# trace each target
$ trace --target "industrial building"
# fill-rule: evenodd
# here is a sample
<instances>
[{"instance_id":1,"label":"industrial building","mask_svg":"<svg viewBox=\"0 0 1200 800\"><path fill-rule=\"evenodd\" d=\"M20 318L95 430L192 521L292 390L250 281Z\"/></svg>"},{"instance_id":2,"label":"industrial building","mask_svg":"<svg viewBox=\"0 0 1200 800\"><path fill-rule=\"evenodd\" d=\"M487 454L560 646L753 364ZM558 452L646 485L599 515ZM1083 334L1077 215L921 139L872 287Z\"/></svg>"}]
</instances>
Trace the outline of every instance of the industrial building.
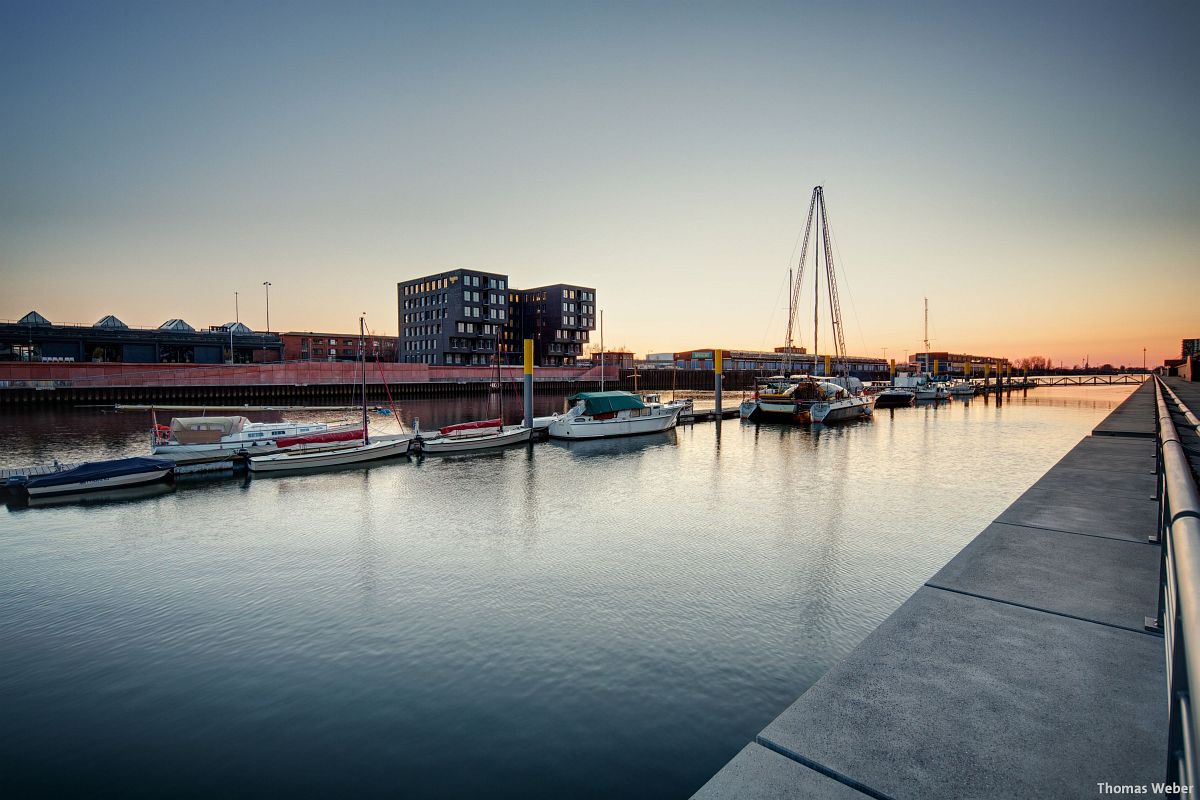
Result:
<instances>
[{"instance_id":1,"label":"industrial building","mask_svg":"<svg viewBox=\"0 0 1200 800\"><path fill-rule=\"evenodd\" d=\"M519 364L523 359L523 340L530 337L535 343L535 363L541 366L574 366L596 325L595 289L560 283L526 290L511 288L507 275L466 269L457 269L407 280L398 284L398 353L400 362L436 365L484 365L494 363L497 355L504 364Z\"/></svg>"},{"instance_id":2,"label":"industrial building","mask_svg":"<svg viewBox=\"0 0 1200 800\"><path fill-rule=\"evenodd\" d=\"M170 319L157 328L132 328L113 315L107 315L91 326L75 324L55 324L36 311L31 311L16 322L0 322L0 361L52 362L209 364L232 363L260 363L282 360L282 344L278 336L254 332L241 323L228 323L199 331L182 319Z\"/></svg>"},{"instance_id":3,"label":"industrial building","mask_svg":"<svg viewBox=\"0 0 1200 800\"><path fill-rule=\"evenodd\" d=\"M1011 367L1009 359L1003 357L942 352L914 353L909 361L915 364L920 372L944 376L963 377L975 376L982 377L986 365L990 372L1006 371Z\"/></svg>"},{"instance_id":4,"label":"industrial building","mask_svg":"<svg viewBox=\"0 0 1200 800\"><path fill-rule=\"evenodd\" d=\"M805 373L821 376L826 374L826 359L830 364L830 373L840 374L844 368L850 375L865 380L886 380L889 376L889 364L883 358L851 356L841 358L830 356L808 354L804 348L795 347L791 348L779 347L772 351L755 351L722 348L724 370L758 371L784 374ZM674 353L674 366L678 369L693 369L712 370L714 366L714 348L702 348Z\"/></svg>"},{"instance_id":5,"label":"industrial building","mask_svg":"<svg viewBox=\"0 0 1200 800\"><path fill-rule=\"evenodd\" d=\"M288 361L356 361L359 356L359 334L307 332L287 332L281 334L284 359ZM365 338L367 360L393 363L398 360L398 337L369 334Z\"/></svg>"}]
</instances>

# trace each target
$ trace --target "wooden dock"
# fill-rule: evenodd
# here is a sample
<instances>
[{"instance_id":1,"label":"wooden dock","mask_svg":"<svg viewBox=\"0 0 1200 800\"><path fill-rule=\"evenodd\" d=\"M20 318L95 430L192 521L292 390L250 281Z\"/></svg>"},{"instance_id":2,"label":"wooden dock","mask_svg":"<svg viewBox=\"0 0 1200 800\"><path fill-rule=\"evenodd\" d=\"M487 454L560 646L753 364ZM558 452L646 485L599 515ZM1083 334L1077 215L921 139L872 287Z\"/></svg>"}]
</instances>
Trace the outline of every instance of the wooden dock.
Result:
<instances>
[{"instance_id":1,"label":"wooden dock","mask_svg":"<svg viewBox=\"0 0 1200 800\"><path fill-rule=\"evenodd\" d=\"M0 483L10 477L18 476L33 477L50 474L71 469L80 465L72 463L55 463L48 465L42 465L22 467L6 468L0 468Z\"/></svg>"},{"instance_id":2,"label":"wooden dock","mask_svg":"<svg viewBox=\"0 0 1200 800\"><path fill-rule=\"evenodd\" d=\"M697 798L796 797L843 798L1004 798L1098 796L1098 784L1147 786L1165 779L1167 759L1167 700L1163 638L1144 629L1158 602L1160 548L1147 540L1158 532L1155 386L1147 382L1066 455L852 652L764 729L697 793Z\"/></svg>"}]
</instances>

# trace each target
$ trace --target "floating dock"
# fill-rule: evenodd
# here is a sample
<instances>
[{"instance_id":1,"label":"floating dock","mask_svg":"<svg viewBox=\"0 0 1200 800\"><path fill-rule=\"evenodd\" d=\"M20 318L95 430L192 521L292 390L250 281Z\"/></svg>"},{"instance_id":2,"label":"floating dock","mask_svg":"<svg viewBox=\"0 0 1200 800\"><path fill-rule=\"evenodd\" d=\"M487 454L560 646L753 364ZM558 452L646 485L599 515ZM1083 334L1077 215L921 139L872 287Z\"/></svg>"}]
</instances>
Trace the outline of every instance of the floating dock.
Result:
<instances>
[{"instance_id":1,"label":"floating dock","mask_svg":"<svg viewBox=\"0 0 1200 800\"><path fill-rule=\"evenodd\" d=\"M1148 786L1166 778L1168 713L1163 637L1145 629L1146 618L1155 616L1159 597L1160 546L1149 541L1158 531L1155 387L1150 381L1135 392L858 646L761 732L697 793L697 798L1005 798L1098 796L1098 784Z\"/></svg>"}]
</instances>

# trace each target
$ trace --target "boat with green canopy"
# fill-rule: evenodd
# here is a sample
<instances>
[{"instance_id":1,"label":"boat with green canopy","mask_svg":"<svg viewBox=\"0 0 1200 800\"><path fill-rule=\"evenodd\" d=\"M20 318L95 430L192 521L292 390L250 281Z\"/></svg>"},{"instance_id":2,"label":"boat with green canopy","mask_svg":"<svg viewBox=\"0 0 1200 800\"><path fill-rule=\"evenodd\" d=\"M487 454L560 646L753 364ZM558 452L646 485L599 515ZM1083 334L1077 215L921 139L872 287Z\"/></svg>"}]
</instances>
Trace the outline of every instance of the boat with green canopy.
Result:
<instances>
[{"instance_id":1,"label":"boat with green canopy","mask_svg":"<svg viewBox=\"0 0 1200 800\"><path fill-rule=\"evenodd\" d=\"M555 417L548 427L549 436L561 439L584 439L613 437L660 432L673 428L684 405L676 403L645 402L637 395L623 391L581 392L569 398L570 410L565 414Z\"/></svg>"}]
</instances>

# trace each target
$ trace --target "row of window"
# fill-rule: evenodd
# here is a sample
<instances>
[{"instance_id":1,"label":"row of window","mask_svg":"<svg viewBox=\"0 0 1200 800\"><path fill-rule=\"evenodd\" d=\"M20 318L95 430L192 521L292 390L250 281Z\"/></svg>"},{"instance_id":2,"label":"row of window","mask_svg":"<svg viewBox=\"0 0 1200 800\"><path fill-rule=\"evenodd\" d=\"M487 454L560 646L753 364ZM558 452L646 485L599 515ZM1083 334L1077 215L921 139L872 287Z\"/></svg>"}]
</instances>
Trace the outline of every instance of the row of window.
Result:
<instances>
[{"instance_id":1,"label":"row of window","mask_svg":"<svg viewBox=\"0 0 1200 800\"><path fill-rule=\"evenodd\" d=\"M415 308L424 307L432 305L443 305L448 303L448 293L438 293L440 294L426 295L405 299L403 306L405 308Z\"/></svg>"},{"instance_id":2,"label":"row of window","mask_svg":"<svg viewBox=\"0 0 1200 800\"><path fill-rule=\"evenodd\" d=\"M562 298L565 300L573 300L577 299L587 301L594 301L594 292L571 289L562 289Z\"/></svg>"},{"instance_id":3,"label":"row of window","mask_svg":"<svg viewBox=\"0 0 1200 800\"><path fill-rule=\"evenodd\" d=\"M495 340L487 339L469 339L452 337L448 340L450 349L470 349L486 351L491 351L495 349Z\"/></svg>"},{"instance_id":4,"label":"row of window","mask_svg":"<svg viewBox=\"0 0 1200 800\"><path fill-rule=\"evenodd\" d=\"M441 334L442 325L438 322L437 324L412 326L405 330L405 336L424 336L437 335Z\"/></svg>"},{"instance_id":5,"label":"row of window","mask_svg":"<svg viewBox=\"0 0 1200 800\"><path fill-rule=\"evenodd\" d=\"M474 306L468 306L463 308L463 316L468 317L495 319L503 320L507 318L507 313L505 309L501 308L486 308L486 314L483 313L484 309Z\"/></svg>"},{"instance_id":6,"label":"row of window","mask_svg":"<svg viewBox=\"0 0 1200 800\"><path fill-rule=\"evenodd\" d=\"M450 277L421 282L414 284L404 285L402 288L402 294L407 295L415 295L447 288L452 284L457 283L457 276L450 276Z\"/></svg>"},{"instance_id":7,"label":"row of window","mask_svg":"<svg viewBox=\"0 0 1200 800\"><path fill-rule=\"evenodd\" d=\"M457 322L457 333L463 333L476 334L481 333L491 335L499 334L503 326L491 324L480 324L465 322Z\"/></svg>"},{"instance_id":8,"label":"row of window","mask_svg":"<svg viewBox=\"0 0 1200 800\"><path fill-rule=\"evenodd\" d=\"M438 340L434 339L428 340L420 340L406 341L404 348L407 351L411 351L432 350L437 349L437 344Z\"/></svg>"},{"instance_id":9,"label":"row of window","mask_svg":"<svg viewBox=\"0 0 1200 800\"><path fill-rule=\"evenodd\" d=\"M488 355L480 354L464 354L446 353L444 362L448 365L484 365L488 364L490 359Z\"/></svg>"},{"instance_id":10,"label":"row of window","mask_svg":"<svg viewBox=\"0 0 1200 800\"><path fill-rule=\"evenodd\" d=\"M403 319L404 323L417 322L438 319L444 319L448 317L449 313L449 309L445 308L440 308L404 314Z\"/></svg>"}]
</instances>

